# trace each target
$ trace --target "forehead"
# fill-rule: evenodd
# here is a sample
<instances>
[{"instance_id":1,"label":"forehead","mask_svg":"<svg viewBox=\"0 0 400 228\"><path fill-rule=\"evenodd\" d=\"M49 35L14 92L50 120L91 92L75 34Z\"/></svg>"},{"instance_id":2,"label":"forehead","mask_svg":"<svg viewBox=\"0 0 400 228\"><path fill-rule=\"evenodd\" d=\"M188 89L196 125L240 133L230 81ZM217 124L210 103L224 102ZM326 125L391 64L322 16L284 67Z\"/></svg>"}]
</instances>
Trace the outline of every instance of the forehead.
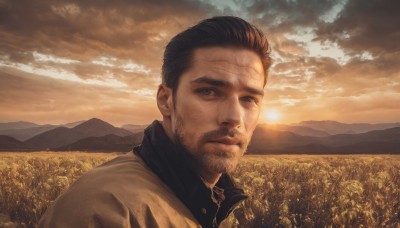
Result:
<instances>
[{"instance_id":1,"label":"forehead","mask_svg":"<svg viewBox=\"0 0 400 228\"><path fill-rule=\"evenodd\" d=\"M205 48L199 48L194 51L189 69L182 76L182 80L194 80L197 78L205 76L221 80L224 80L233 84L245 84L257 87L264 87L264 69L260 57L252 51L246 49L233 47L207 47Z\"/></svg>"}]
</instances>

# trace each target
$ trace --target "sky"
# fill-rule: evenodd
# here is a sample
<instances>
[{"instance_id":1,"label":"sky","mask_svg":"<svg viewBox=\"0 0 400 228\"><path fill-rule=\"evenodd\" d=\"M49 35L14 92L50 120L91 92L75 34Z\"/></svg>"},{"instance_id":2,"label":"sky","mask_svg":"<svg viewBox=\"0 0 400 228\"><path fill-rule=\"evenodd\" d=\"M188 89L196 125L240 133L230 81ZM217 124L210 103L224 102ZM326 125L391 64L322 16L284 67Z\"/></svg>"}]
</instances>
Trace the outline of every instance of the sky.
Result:
<instances>
[{"instance_id":1,"label":"sky","mask_svg":"<svg viewBox=\"0 0 400 228\"><path fill-rule=\"evenodd\" d=\"M125 124L146 124L161 118L156 105L155 97L160 78L164 47L173 36L203 19L214 16L231 15L240 17L256 25L264 31L271 46L273 63L268 76L260 122L273 123L295 123L308 120L333 120L348 123L366 122L371 123L400 122L400 1L394 0L201 0L110 0L0 0L0 122L28 121L40 124L58 124L83 120L97 117L118 126Z\"/></svg>"}]
</instances>

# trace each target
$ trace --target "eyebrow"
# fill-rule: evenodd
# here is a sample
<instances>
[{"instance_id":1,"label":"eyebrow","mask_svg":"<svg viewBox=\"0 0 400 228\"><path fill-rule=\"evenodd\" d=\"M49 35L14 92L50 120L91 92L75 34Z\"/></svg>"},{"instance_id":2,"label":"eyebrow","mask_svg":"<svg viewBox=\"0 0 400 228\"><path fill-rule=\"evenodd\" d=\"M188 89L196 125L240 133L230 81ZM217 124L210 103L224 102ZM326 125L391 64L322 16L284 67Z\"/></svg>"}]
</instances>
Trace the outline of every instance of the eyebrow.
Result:
<instances>
[{"instance_id":1,"label":"eyebrow","mask_svg":"<svg viewBox=\"0 0 400 228\"><path fill-rule=\"evenodd\" d=\"M190 84L207 84L218 87L228 88L232 88L233 86L233 84L227 81L215 79L206 76L202 76L204 77L201 77L191 81ZM246 86L243 89L249 93L263 96L264 94L264 92L265 91L254 88Z\"/></svg>"}]
</instances>

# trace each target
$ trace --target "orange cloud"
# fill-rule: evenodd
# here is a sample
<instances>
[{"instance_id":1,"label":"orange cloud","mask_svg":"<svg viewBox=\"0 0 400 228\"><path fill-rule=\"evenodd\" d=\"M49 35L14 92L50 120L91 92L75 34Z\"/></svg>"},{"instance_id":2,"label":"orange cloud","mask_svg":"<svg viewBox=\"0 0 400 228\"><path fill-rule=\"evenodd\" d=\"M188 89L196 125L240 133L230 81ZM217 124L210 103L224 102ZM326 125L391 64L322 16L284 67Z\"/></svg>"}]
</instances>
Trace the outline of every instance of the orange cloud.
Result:
<instances>
[{"instance_id":1,"label":"orange cloud","mask_svg":"<svg viewBox=\"0 0 400 228\"><path fill-rule=\"evenodd\" d=\"M268 108L272 108L281 111L281 122L295 122L312 119L330 119L351 122L381 122L400 121L400 99L400 55L398 18L399 2L389 0L364 2L360 0L353 0L342 3L328 0L314 1L309 0L296 2L275 0L235 1L225 4L215 0L205 2L180 0L163 1L159 0L134 2L120 0L109 2L26 0L22 1L4 0L0 5L1 18L0 23L0 122L26 120L41 123L63 123L95 117L102 118L114 124L134 123L139 124L149 123L155 118L160 118L154 99L156 89L160 79L163 50L170 38L180 31L204 18L216 15L237 15L255 23L265 31L271 44L274 61L269 77L264 104Z\"/></svg>"}]
</instances>

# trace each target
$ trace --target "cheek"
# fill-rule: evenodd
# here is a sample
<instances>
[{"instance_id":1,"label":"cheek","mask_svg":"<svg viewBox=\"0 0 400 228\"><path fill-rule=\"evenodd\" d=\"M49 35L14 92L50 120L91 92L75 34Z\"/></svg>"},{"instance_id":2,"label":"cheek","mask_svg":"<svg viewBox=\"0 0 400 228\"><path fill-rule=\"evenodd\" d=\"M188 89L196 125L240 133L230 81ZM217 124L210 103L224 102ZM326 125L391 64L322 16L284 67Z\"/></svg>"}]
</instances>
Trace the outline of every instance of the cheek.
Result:
<instances>
[{"instance_id":1,"label":"cheek","mask_svg":"<svg viewBox=\"0 0 400 228\"><path fill-rule=\"evenodd\" d=\"M245 125L246 127L246 131L248 135L252 135L252 134L256 127L257 126L260 112L260 110L255 110L257 111L251 111L247 112L244 118Z\"/></svg>"},{"instance_id":2,"label":"cheek","mask_svg":"<svg viewBox=\"0 0 400 228\"><path fill-rule=\"evenodd\" d=\"M184 101L186 102L182 102L180 106L178 111L188 125L193 125L197 128L199 129L209 124L214 120L213 109L210 105L205 104L195 99L188 99Z\"/></svg>"},{"instance_id":3,"label":"cheek","mask_svg":"<svg viewBox=\"0 0 400 228\"><path fill-rule=\"evenodd\" d=\"M176 119L180 119L180 124L177 124L178 121L175 121L175 126L178 127L182 137L187 145L186 146L193 148L201 138L203 134L207 132L208 126L212 119L210 110L209 110L204 106L197 105L193 102L182 102L176 109Z\"/></svg>"}]
</instances>

